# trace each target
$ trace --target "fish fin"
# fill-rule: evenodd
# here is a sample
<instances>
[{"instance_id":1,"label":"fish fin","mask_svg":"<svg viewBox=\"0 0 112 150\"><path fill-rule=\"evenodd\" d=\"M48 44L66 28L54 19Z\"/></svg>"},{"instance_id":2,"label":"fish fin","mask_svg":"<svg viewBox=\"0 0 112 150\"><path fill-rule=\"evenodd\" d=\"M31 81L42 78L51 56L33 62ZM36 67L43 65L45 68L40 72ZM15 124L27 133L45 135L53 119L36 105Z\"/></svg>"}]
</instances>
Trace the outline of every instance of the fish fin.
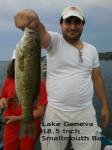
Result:
<instances>
[{"instance_id":1,"label":"fish fin","mask_svg":"<svg viewBox=\"0 0 112 150\"><path fill-rule=\"evenodd\" d=\"M19 138L21 138L27 136L27 135L31 137L36 137L36 133L35 135L36 131L34 124L34 121L30 122L27 122L21 121L19 134Z\"/></svg>"}]
</instances>

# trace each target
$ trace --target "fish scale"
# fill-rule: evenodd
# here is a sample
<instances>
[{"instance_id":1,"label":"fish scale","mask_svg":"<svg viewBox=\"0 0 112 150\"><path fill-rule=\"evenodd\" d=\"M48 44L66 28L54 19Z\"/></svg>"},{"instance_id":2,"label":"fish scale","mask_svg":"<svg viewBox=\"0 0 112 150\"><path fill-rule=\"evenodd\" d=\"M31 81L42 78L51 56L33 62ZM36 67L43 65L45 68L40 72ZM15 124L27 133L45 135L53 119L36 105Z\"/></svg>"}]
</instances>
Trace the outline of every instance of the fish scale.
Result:
<instances>
[{"instance_id":1,"label":"fish scale","mask_svg":"<svg viewBox=\"0 0 112 150\"><path fill-rule=\"evenodd\" d=\"M15 65L15 80L16 94L17 98L20 102L22 107L22 121L21 125L20 130L21 135L32 134L33 130L33 106L36 100L37 102L39 98L40 88L41 69L41 63L40 65L41 58L41 54L40 37L38 31L36 30L25 28L23 35L20 41L16 50Z\"/></svg>"}]
</instances>

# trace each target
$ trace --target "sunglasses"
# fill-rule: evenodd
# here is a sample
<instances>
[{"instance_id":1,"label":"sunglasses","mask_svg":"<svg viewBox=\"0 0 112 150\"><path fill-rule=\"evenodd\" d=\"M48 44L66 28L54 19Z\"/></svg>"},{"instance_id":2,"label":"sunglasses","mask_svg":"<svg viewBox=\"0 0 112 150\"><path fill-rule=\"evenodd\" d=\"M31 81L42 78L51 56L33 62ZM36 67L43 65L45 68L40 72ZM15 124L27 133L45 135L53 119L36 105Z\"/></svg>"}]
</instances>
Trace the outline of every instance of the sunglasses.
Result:
<instances>
[{"instance_id":1,"label":"sunglasses","mask_svg":"<svg viewBox=\"0 0 112 150\"><path fill-rule=\"evenodd\" d=\"M64 22L67 24L73 24L71 23L76 24L81 24L82 22L82 20L76 17L70 17L66 19L64 19Z\"/></svg>"}]
</instances>

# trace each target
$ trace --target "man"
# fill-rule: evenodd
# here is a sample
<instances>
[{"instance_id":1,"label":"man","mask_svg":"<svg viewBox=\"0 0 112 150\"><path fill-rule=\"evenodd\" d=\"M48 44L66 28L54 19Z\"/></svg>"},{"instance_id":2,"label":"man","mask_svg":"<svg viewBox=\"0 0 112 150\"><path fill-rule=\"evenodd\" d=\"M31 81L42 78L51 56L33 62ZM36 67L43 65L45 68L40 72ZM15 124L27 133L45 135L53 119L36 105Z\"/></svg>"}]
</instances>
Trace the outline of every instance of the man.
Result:
<instances>
[{"instance_id":1,"label":"man","mask_svg":"<svg viewBox=\"0 0 112 150\"><path fill-rule=\"evenodd\" d=\"M64 150L66 146L69 139L70 139L72 143L72 147L76 150L100 150L101 146L100 139L101 128L97 126L95 111L92 104L93 92L93 87L102 105L102 109L101 113L103 122L103 127L107 126L109 119L109 112L107 100L103 80L101 74L99 62L98 53L95 47L81 40L80 38L84 27L85 21L83 13L79 7L72 6L74 7L68 7L64 9L61 15L60 23L62 34L54 32L47 32L44 25L40 21L38 17L35 12L36 20L35 19L30 22L27 18L30 13L22 11L16 15L16 26L19 28L23 28L27 27L32 28L36 28L39 30L41 39L41 47L47 49L47 84L48 104L44 118L42 123L42 127L43 131L41 137L42 150Z\"/></svg>"}]
</instances>

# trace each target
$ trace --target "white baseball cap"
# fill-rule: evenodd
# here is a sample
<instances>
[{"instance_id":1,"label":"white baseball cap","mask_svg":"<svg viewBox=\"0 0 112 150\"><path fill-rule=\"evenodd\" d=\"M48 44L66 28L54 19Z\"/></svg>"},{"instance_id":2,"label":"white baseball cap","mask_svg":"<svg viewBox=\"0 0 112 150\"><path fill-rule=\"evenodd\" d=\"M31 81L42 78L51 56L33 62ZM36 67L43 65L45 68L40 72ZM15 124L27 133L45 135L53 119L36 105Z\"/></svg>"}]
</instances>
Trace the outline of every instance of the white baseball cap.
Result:
<instances>
[{"instance_id":1,"label":"white baseball cap","mask_svg":"<svg viewBox=\"0 0 112 150\"><path fill-rule=\"evenodd\" d=\"M75 6L68 6L70 7L66 7L63 11L61 15L62 18L65 19L69 17L73 16L77 17L83 21L84 16L83 18L84 15L82 11L79 7Z\"/></svg>"}]
</instances>

